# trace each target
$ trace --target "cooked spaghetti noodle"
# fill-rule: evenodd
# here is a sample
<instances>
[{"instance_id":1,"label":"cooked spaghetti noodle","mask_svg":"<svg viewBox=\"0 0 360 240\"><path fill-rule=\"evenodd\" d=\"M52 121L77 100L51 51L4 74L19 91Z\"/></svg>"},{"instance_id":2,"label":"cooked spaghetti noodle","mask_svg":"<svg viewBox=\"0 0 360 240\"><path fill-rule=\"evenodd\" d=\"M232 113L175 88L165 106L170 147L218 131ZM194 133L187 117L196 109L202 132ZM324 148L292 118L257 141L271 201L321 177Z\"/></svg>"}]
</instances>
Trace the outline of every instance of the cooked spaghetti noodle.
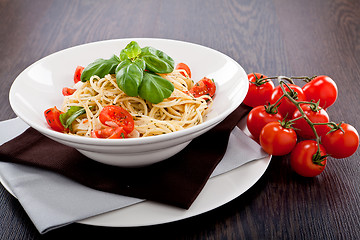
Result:
<instances>
[{"instance_id":1,"label":"cooked spaghetti noodle","mask_svg":"<svg viewBox=\"0 0 360 240\"><path fill-rule=\"evenodd\" d=\"M150 103L139 97L131 97L125 94L118 86L114 75L108 74L103 79L93 75L90 80L84 83L70 96L65 96L62 108L62 111L66 112L70 106L80 106L84 108L86 113L76 119L72 124L69 134L73 134L77 135L90 137L93 130L105 127L99 120L99 115L104 106L111 105L117 105L127 110L132 116L135 122L135 128L129 137L142 137L158 135L177 131L194 126L203 122L205 116L211 107L212 99L210 96L206 95L196 98L189 93L189 90L194 84L193 80L182 75L183 70L174 70L172 73L160 75L174 84L174 90L170 97L157 104Z\"/></svg>"}]
</instances>

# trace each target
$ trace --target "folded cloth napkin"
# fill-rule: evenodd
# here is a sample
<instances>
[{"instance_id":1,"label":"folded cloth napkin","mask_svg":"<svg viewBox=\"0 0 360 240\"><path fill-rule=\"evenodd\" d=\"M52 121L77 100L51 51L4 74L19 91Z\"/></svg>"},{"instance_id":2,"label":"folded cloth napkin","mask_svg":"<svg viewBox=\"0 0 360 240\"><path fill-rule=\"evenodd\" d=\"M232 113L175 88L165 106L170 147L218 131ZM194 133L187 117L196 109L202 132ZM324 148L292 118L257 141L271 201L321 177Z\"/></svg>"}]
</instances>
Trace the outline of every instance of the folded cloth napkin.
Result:
<instances>
[{"instance_id":1,"label":"folded cloth napkin","mask_svg":"<svg viewBox=\"0 0 360 240\"><path fill-rule=\"evenodd\" d=\"M187 209L191 205L226 152L230 132L238 122L250 109L241 105L232 114L216 127L203 135L195 139L182 151L170 159L150 166L132 169L109 166L90 160L73 149L57 143L43 136L31 128L12 140L8 141L0 147L0 158L4 162L0 164L0 173L2 177L10 186L39 230L41 232L104 212L133 204L146 199L173 205ZM72 205L61 214L52 207L59 205L63 206ZM255 146L255 155L248 161L265 156ZM224 164L225 171L240 165ZM48 198L54 199L53 195L57 196L55 202L49 203ZM38 202L34 202L34 195L38 195ZM25 188L21 186L26 184L33 186ZM28 167L24 165L35 166L38 168ZM219 175L223 170L216 170ZM78 211L84 212L79 216ZM84 203L84 196L88 201ZM104 205L104 196L107 201ZM46 169L51 171L39 170Z\"/></svg>"}]
</instances>

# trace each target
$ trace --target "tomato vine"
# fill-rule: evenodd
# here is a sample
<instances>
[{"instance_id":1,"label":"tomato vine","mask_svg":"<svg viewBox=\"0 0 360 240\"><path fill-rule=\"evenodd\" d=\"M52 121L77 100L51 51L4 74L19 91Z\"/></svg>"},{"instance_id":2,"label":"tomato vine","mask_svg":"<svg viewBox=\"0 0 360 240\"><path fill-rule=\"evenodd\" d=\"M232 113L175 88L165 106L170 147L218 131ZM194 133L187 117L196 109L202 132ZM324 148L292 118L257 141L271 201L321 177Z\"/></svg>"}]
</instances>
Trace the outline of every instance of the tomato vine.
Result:
<instances>
[{"instance_id":1,"label":"tomato vine","mask_svg":"<svg viewBox=\"0 0 360 240\"><path fill-rule=\"evenodd\" d=\"M251 132L255 138L259 138L261 144L264 150L270 154L279 153L279 149L286 149L286 153L291 152L291 165L296 172L303 176L315 176L321 173L325 167L327 157L342 158L350 156L356 152L359 144L359 135L354 127L343 122L337 123L330 121L326 109L334 103L337 98L337 87L334 81L327 76L322 75L309 77L307 76L292 77L280 76L270 77L257 73L256 81L264 84L277 79L279 85L273 89L271 96L266 99L266 103L259 107L255 101L248 103L248 101L244 103L254 108L249 114L247 122L251 128ZM305 140L297 143L293 148L289 150L289 144L284 141L278 141L282 137L288 137L285 129L292 129L297 131ZM246 99L257 99L260 90L253 86L252 91L247 94ZM300 80L307 83L301 88L294 83ZM272 128L266 126L270 124L270 122L278 121L279 125L272 124ZM279 120L274 115L279 113L282 115L283 119ZM254 73L248 75L249 80L254 77ZM296 134L291 141L294 139L298 140ZM304 121L308 126L305 130ZM297 129L293 126L299 127L300 125L301 129ZM259 136L260 130L255 127L262 128ZM262 78L258 78L259 74Z\"/></svg>"}]
</instances>

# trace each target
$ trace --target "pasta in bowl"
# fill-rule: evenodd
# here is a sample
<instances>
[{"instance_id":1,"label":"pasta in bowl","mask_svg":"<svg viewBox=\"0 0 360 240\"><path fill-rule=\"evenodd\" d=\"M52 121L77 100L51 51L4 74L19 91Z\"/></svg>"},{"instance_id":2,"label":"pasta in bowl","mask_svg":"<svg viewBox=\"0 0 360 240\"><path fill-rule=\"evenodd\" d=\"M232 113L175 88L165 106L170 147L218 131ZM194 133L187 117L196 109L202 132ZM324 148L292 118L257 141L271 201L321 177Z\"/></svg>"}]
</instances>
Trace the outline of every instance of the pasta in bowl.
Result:
<instances>
[{"instance_id":1,"label":"pasta in bowl","mask_svg":"<svg viewBox=\"0 0 360 240\"><path fill-rule=\"evenodd\" d=\"M181 70L174 70L172 73L163 75L165 79L167 79L174 84L174 90L171 96L156 104L147 101L137 96L129 96L120 89L117 84L114 75L108 74L101 79L96 75L91 77L90 80L83 84L73 93L64 97L64 101L61 108L62 112L66 112L69 109L76 107L76 109L84 109L84 114L76 119L72 124L70 134L91 137L95 135L101 136L99 129L104 129L105 121L109 120L111 125L111 121L108 116L108 113L104 113L108 106L119 106L130 114L134 121L135 127L128 136L122 136L126 138L154 136L174 132L194 126L203 122L206 114L211 108L212 102L212 97L206 94L195 98L189 91L193 89L194 83L189 77L183 76ZM104 124L100 120L105 117Z\"/></svg>"},{"instance_id":2,"label":"pasta in bowl","mask_svg":"<svg viewBox=\"0 0 360 240\"><path fill-rule=\"evenodd\" d=\"M137 39L117 39L86 44L63 50L48 56L36 62L23 71L15 80L10 91L10 103L15 113L28 124L50 138L63 144L73 147L91 159L107 164L128 167L143 166L167 159L183 149L194 138L214 127L239 106L246 94L248 86L246 73L239 64L227 56L215 50L195 44L173 40L141 38ZM158 65L149 63L143 68L133 58L132 52L128 53L132 60L130 64L123 64L127 59L121 51L113 69L102 74L94 74L92 65L100 56L107 59L115 52L134 41L142 46L151 46L167 53L176 63L185 62L192 68L191 78L184 68L153 74ZM62 129L56 131L44 120L44 111L52 106L59 111ZM110 117L114 115L113 106L123 109L131 116L130 122L117 122ZM216 94L199 94L204 88L198 87L211 84L210 79L215 79L216 87ZM81 75L81 80L73 86L74 67L79 65L86 66ZM142 69L142 81L134 81L125 74ZM159 90L152 87L155 77L157 82L165 87ZM54 112L47 113L55 116ZM149 50L143 48L144 53Z\"/></svg>"}]
</instances>

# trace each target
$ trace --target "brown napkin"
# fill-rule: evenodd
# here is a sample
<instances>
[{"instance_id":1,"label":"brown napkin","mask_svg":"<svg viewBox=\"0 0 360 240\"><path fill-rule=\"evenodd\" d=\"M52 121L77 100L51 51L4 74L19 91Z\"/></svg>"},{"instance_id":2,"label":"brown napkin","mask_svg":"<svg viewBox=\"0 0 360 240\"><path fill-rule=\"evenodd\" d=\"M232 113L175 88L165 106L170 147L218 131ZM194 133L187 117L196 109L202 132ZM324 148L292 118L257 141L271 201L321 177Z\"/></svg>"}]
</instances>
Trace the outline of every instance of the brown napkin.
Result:
<instances>
[{"instance_id":1,"label":"brown napkin","mask_svg":"<svg viewBox=\"0 0 360 240\"><path fill-rule=\"evenodd\" d=\"M0 148L0 160L5 161L39 167L59 173L84 185L99 190L164 203L188 209L201 191L214 169L220 161L225 153L230 133L242 117L248 113L250 108L242 104L230 115L226 119L211 130L195 139L182 151L169 159L149 166L137 168L124 168L111 166L96 162L84 156L75 149L53 141L32 128L27 130L19 136L4 144Z\"/></svg>"}]
</instances>

